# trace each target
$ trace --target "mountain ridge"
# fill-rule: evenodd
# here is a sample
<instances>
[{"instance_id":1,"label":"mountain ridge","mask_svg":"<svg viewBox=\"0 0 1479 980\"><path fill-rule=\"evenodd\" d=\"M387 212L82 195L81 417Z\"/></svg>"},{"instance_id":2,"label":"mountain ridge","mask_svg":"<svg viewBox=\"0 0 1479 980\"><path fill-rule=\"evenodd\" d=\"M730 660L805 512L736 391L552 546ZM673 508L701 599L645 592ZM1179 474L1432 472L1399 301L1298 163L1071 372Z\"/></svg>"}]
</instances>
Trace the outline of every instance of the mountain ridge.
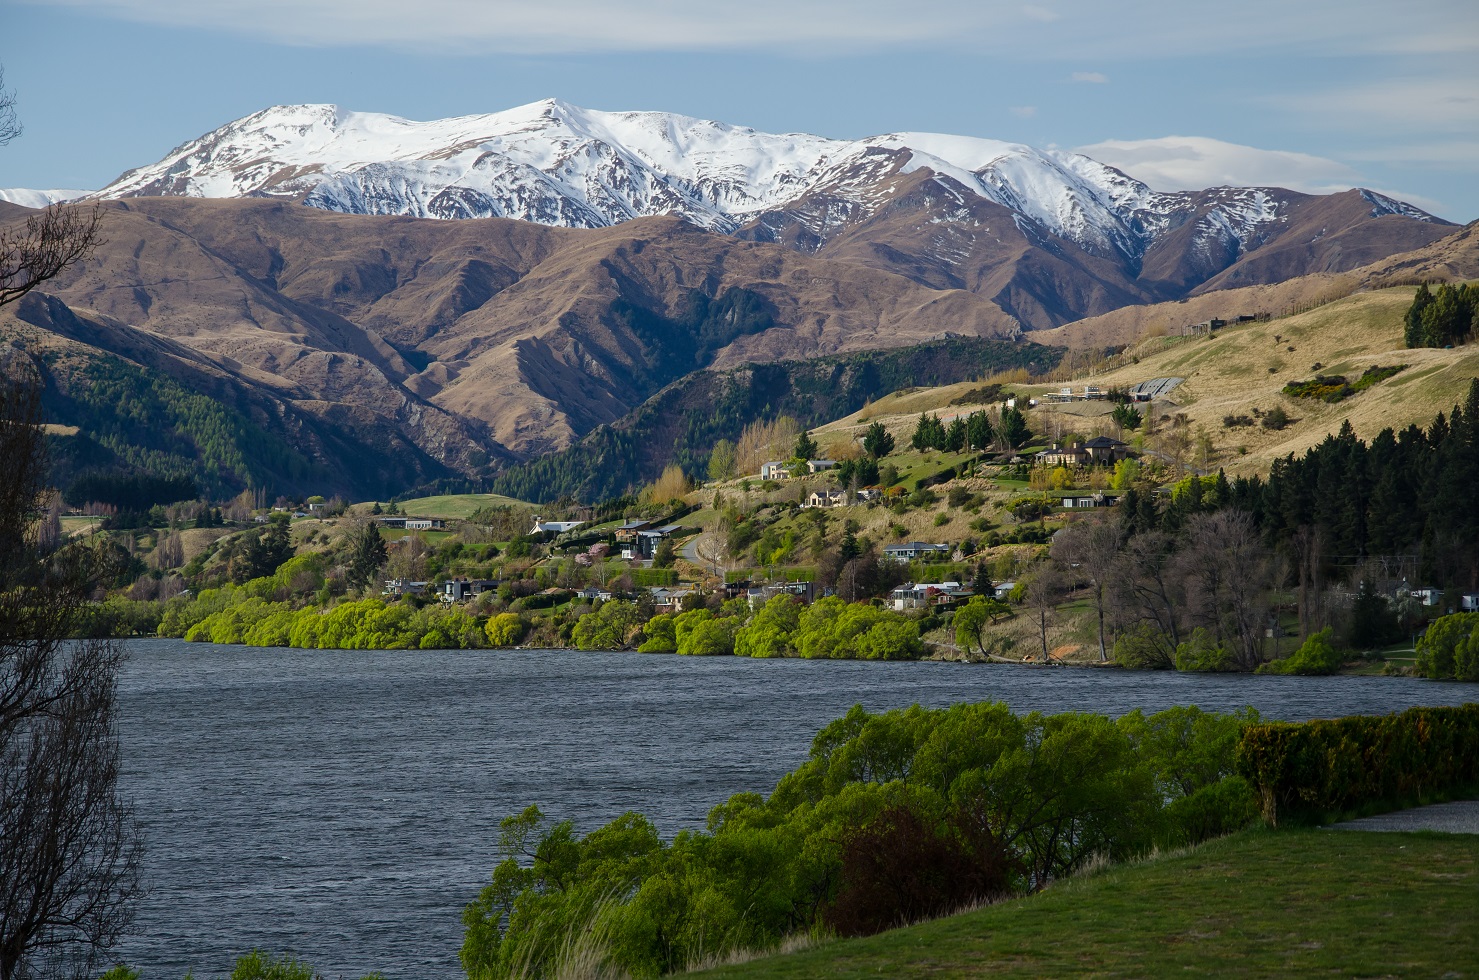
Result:
<instances>
[{"instance_id":1,"label":"mountain ridge","mask_svg":"<svg viewBox=\"0 0 1479 980\"><path fill-rule=\"evenodd\" d=\"M1320 211L1327 230L1372 253L1405 251L1442 236L1446 223L1406 203L1360 189L1320 198L1273 187L1162 192L1081 154L973 137L912 131L841 141L803 133L778 134L665 112L601 112L550 99L500 112L424 122L328 105L277 106L254 113L177 147L155 164L131 170L92 196L104 199L156 196L285 198L331 212L445 218L509 217L555 227L609 227L638 218L670 215L704 229L817 254L852 250L860 238L878 247L863 264L915 278L920 284L981 292L1030 329L1052 327L1129 303L1172 299L1230 273L1244 281L1265 281L1345 262L1337 251L1249 263L1250 256L1283 239L1303 214ZM899 221L899 189L911 191L915 208Z\"/></svg>"}]
</instances>

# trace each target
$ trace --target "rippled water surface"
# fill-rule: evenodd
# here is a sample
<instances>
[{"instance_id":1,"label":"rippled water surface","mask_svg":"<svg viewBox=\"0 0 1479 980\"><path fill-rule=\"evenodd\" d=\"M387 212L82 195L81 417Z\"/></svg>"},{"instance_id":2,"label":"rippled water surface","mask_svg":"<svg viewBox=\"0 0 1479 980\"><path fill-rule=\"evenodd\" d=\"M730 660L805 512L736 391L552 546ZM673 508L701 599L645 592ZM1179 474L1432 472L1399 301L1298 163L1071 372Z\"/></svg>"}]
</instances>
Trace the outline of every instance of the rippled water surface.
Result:
<instances>
[{"instance_id":1,"label":"rippled water surface","mask_svg":"<svg viewBox=\"0 0 1479 980\"><path fill-rule=\"evenodd\" d=\"M225 975L236 955L254 947L293 952L332 978L379 970L392 978L459 977L460 909L486 881L494 862L498 820L532 803L587 830L631 808L650 815L663 833L701 826L710 807L738 791L768 791L779 776L803 760L816 730L857 702L871 709L1003 699L1016 711L1090 710L1113 715L1191 703L1216 711L1251 705L1270 717L1294 720L1476 700L1475 687L1392 678L1280 678L935 664L737 660L551 651L316 652L207 645L133 640L121 687L125 793L133 798L147 835L146 876L150 890L121 956L151 980Z\"/></svg>"}]
</instances>

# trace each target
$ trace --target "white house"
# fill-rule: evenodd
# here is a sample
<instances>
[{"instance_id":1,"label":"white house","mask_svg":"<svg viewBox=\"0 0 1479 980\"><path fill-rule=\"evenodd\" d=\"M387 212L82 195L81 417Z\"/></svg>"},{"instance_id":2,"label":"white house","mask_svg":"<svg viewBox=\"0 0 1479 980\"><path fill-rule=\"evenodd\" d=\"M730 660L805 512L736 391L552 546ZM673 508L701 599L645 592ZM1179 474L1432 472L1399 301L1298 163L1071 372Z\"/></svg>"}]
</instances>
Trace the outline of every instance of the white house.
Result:
<instances>
[{"instance_id":1,"label":"white house","mask_svg":"<svg viewBox=\"0 0 1479 980\"><path fill-rule=\"evenodd\" d=\"M1441 600L1443 594L1441 589L1430 587L1425 587L1411 590L1410 595L1426 607L1436 606Z\"/></svg>"},{"instance_id":2,"label":"white house","mask_svg":"<svg viewBox=\"0 0 1479 980\"><path fill-rule=\"evenodd\" d=\"M1474 612L1479 611L1479 593L1463 593L1460 598L1460 610L1467 612Z\"/></svg>"},{"instance_id":3,"label":"white house","mask_svg":"<svg viewBox=\"0 0 1479 980\"><path fill-rule=\"evenodd\" d=\"M807 461L808 472L813 474L835 468L838 465L836 461L824 459L814 459Z\"/></svg>"},{"instance_id":4,"label":"white house","mask_svg":"<svg viewBox=\"0 0 1479 980\"><path fill-rule=\"evenodd\" d=\"M771 461L762 464L759 477L763 480L782 480L787 479L791 476L784 461Z\"/></svg>"}]
</instances>

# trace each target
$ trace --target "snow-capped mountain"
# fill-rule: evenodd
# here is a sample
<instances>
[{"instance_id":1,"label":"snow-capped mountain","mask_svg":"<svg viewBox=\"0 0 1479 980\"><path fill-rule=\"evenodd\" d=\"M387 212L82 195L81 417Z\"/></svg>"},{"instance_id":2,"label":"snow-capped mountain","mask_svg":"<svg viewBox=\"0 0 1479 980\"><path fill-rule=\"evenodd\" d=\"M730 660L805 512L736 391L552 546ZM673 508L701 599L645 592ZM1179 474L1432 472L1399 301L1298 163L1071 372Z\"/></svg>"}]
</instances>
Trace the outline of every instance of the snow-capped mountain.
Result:
<instances>
[{"instance_id":1,"label":"snow-capped mountain","mask_svg":"<svg viewBox=\"0 0 1479 980\"><path fill-rule=\"evenodd\" d=\"M80 198L88 195L91 191L79 189L42 189L20 188L0 188L0 201L6 202L30 208L44 208L50 205Z\"/></svg>"},{"instance_id":2,"label":"snow-capped mountain","mask_svg":"<svg viewBox=\"0 0 1479 980\"><path fill-rule=\"evenodd\" d=\"M568 227L601 227L644 215L675 214L711 231L734 232L757 214L779 208L826 187L831 197L849 202L850 221L872 213L887 197L876 192L882 178L928 168L975 195L1010 209L1034 227L1098 255L1136 262L1159 235L1192 215L1196 194L1159 194L1135 179L1079 154L971 137L907 132L845 142L806 134L773 134L665 112L601 112L547 100L497 113L424 122L324 105L277 106L245 117L178 148L154 165L131 171L97 193L102 197L167 194L203 197L286 196L331 211L441 218L506 217ZM1279 196L1258 190L1228 194L1227 205L1201 216L1209 235L1233 236L1235 251L1246 251L1259 225L1281 220ZM1373 213L1395 213L1430 221L1419 209L1366 191Z\"/></svg>"}]
</instances>

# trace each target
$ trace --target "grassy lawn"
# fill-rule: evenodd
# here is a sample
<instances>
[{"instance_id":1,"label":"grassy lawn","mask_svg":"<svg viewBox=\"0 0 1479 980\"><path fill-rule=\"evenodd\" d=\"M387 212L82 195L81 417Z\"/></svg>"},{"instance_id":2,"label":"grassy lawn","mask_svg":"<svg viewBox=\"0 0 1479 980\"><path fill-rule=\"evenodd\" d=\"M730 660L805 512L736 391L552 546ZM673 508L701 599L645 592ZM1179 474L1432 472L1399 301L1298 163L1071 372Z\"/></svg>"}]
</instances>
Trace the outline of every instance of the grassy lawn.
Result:
<instances>
[{"instance_id":1,"label":"grassy lawn","mask_svg":"<svg viewBox=\"0 0 1479 980\"><path fill-rule=\"evenodd\" d=\"M410 516L449 519L464 519L480 508L494 506L513 506L532 507L536 506L516 499L494 494L461 494L424 497L402 501L397 506L401 514ZM357 505L357 509L369 510L367 505ZM388 507L388 502L381 501L382 510Z\"/></svg>"},{"instance_id":2,"label":"grassy lawn","mask_svg":"<svg viewBox=\"0 0 1479 980\"><path fill-rule=\"evenodd\" d=\"M90 534L99 528L103 518L95 516L63 515L59 519L63 531L68 537Z\"/></svg>"},{"instance_id":3,"label":"grassy lawn","mask_svg":"<svg viewBox=\"0 0 1479 980\"><path fill-rule=\"evenodd\" d=\"M1398 975L1463 977L1479 975L1479 835L1388 834L1309 830L1272 832L1258 829L1216 841L1190 852L1117 868L1057 885L1040 895L859 940L836 941L800 952L709 971L713 977L1054 976L1073 974L1152 976L1186 972L1221 976Z\"/></svg>"}]
</instances>

